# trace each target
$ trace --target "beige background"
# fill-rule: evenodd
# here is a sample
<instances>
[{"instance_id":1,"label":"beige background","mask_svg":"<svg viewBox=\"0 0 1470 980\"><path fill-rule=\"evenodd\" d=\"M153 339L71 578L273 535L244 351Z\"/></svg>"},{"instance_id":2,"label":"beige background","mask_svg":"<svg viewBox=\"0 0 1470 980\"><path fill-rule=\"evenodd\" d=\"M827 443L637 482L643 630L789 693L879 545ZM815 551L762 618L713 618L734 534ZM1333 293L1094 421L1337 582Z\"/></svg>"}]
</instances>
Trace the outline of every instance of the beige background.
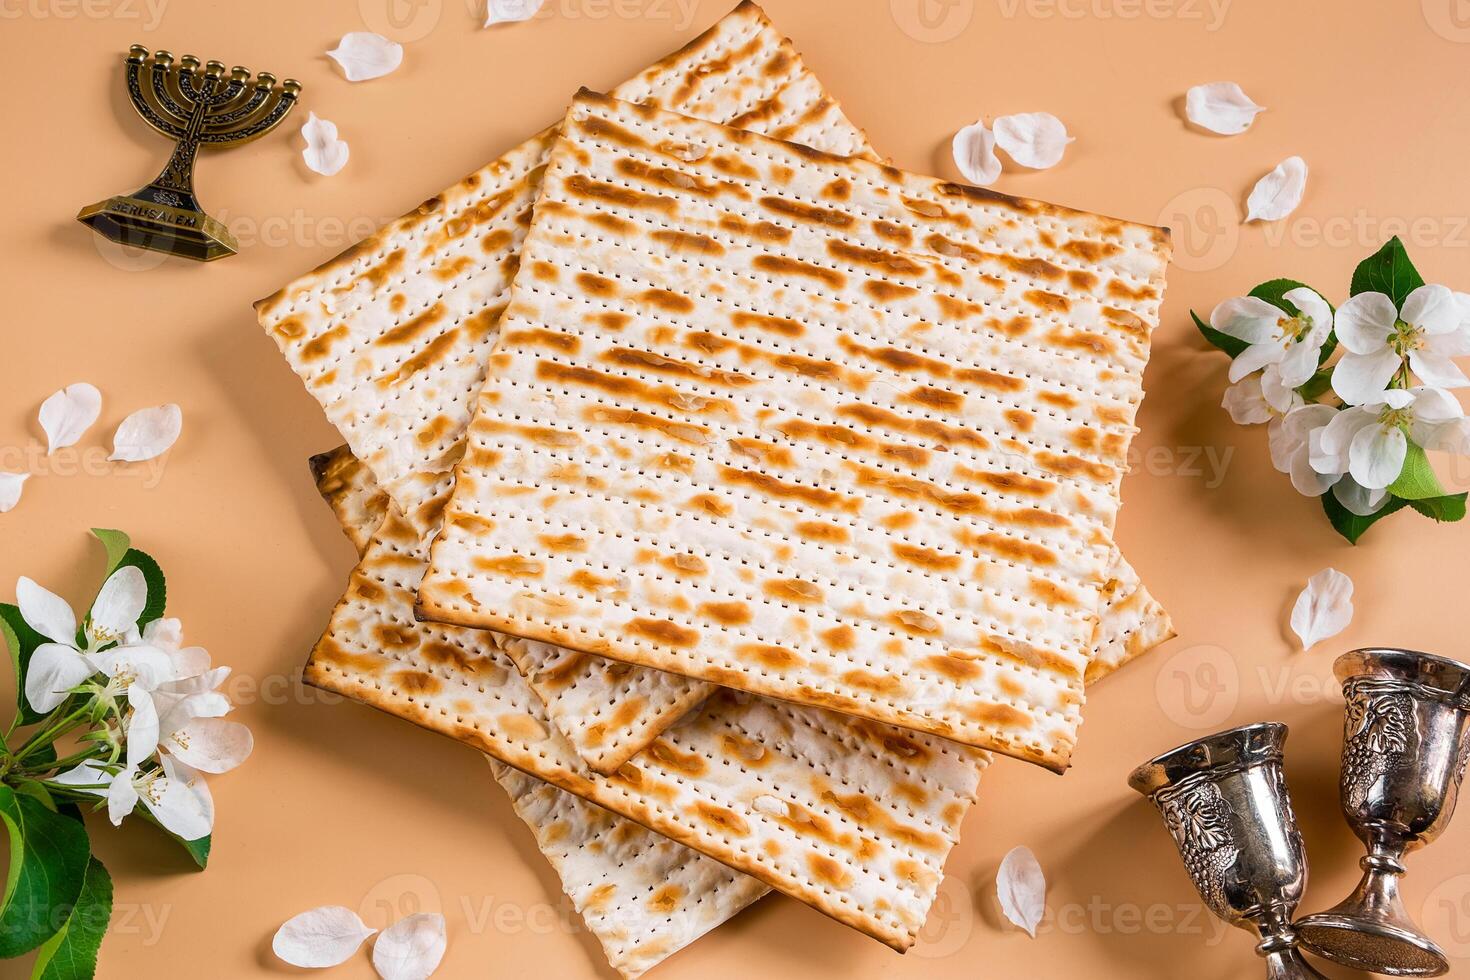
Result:
<instances>
[{"instance_id":1,"label":"beige background","mask_svg":"<svg viewBox=\"0 0 1470 980\"><path fill-rule=\"evenodd\" d=\"M102 950L101 977L241 977L279 974L268 941L280 920L319 903L360 906L371 925L416 908L442 908L452 935L442 977L607 977L608 971L476 753L382 715L300 687L295 678L352 564L352 552L312 490L304 459L340 441L255 322L249 304L553 120L578 85L611 86L716 20L734 0L549 0L536 22L482 33L466 1L0 0L6 218L0 228L6 299L0 357L0 468L35 471L19 508L0 518L0 596L24 572L81 603L94 587L102 556L85 529L117 525L160 559L170 577L170 612L238 676L232 689L258 741L252 761L214 784L219 811L212 867L198 875L147 827L93 824L97 848L117 880L118 913ZM1145 757L1216 728L1270 718L1291 723L1288 769L1314 864L1307 911L1336 902L1352 885L1359 851L1335 808L1340 704L1329 675L1333 655L1358 643L1392 643L1463 656L1467 527L1437 527L1413 514L1393 516L1352 550L1270 465L1263 430L1234 428L1218 407L1227 362L1197 341L1186 315L1277 275L1299 277L1340 300L1355 262L1400 232L1427 278L1467 289L1470 7L1465 0L861 0L769 0L768 10L880 149L904 167L950 175L949 136L978 116L1042 109L1061 115L1078 139L1054 171L1004 174L997 188L1176 227L1177 250L1118 541L1174 615L1182 637L1095 690L1074 770L1064 778L1008 761L989 772L922 942L903 958L786 898L770 898L660 968L655 977L749 976L1226 978L1256 975L1249 940L1204 915L1156 815L1124 787L1126 772ZM206 206L241 237L243 254L207 267L116 250L70 219L80 205L142 185L170 149L134 116L122 92L120 60L132 41L298 77L307 88L300 114L265 141L202 160L199 185ZM1470 976L1470 815L1410 864L1408 903ZM1356 579L1358 612L1350 631L1303 655L1283 633L1287 608L1307 576L1331 564ZM1002 923L992 882L1000 856L1019 842L1034 848L1050 880L1050 919L1035 941ZM185 435L162 467L105 464L111 429L130 410L171 400L184 407ZM42 457L34 410L54 388L84 378L104 390L103 420L77 449ZM1189 84L1232 78L1269 109L1246 136L1225 139L1190 130L1178 115ZM1292 153L1313 167L1305 203L1286 223L1240 228L1237 219L1253 180ZM396 75L352 86L322 54L342 33L367 27L412 42ZM308 108L338 123L353 152L346 170L327 180L303 169L297 130ZM366 952L332 977L371 977ZM1470 486L1465 462L1449 481Z\"/></svg>"}]
</instances>

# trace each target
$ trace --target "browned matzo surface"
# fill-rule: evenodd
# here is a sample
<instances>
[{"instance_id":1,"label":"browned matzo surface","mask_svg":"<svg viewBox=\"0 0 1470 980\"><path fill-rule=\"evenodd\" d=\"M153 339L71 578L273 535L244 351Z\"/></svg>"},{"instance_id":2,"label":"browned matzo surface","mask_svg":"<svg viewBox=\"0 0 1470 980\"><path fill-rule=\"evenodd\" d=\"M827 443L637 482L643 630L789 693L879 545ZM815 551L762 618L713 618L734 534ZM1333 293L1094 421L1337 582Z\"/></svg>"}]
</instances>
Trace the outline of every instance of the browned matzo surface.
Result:
<instances>
[{"instance_id":1,"label":"browned matzo surface","mask_svg":"<svg viewBox=\"0 0 1470 980\"><path fill-rule=\"evenodd\" d=\"M934 733L1064 769L1075 741L1091 644L1116 552L1110 538L1169 249L1162 230L951 184L584 92L574 105L547 173L506 321L419 602L422 614Z\"/></svg>"}]
</instances>

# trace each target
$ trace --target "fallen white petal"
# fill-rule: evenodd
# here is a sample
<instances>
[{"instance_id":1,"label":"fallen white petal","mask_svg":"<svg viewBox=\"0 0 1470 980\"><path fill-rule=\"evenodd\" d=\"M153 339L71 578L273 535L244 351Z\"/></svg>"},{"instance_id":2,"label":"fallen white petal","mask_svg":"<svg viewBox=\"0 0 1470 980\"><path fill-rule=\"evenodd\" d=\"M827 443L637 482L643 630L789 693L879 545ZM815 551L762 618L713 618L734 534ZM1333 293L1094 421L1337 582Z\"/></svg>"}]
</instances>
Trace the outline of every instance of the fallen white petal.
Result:
<instances>
[{"instance_id":1,"label":"fallen white petal","mask_svg":"<svg viewBox=\"0 0 1470 980\"><path fill-rule=\"evenodd\" d=\"M994 182L1001 175L1002 165L995 151L995 136L981 121L958 130L952 142L953 158L960 172L967 181L980 186L986 186Z\"/></svg>"},{"instance_id":2,"label":"fallen white petal","mask_svg":"<svg viewBox=\"0 0 1470 980\"><path fill-rule=\"evenodd\" d=\"M154 458L169 450L180 436L182 424L181 409L173 403L133 412L120 424L114 436L114 449L109 459L116 461L135 462Z\"/></svg>"},{"instance_id":3,"label":"fallen white petal","mask_svg":"<svg viewBox=\"0 0 1470 980\"><path fill-rule=\"evenodd\" d=\"M39 422L48 439L48 455L59 449L74 445L98 418L101 408L101 395L97 388L85 382L70 385L52 394L42 403L39 413Z\"/></svg>"},{"instance_id":4,"label":"fallen white petal","mask_svg":"<svg viewBox=\"0 0 1470 980\"><path fill-rule=\"evenodd\" d=\"M1045 169L1055 165L1062 159L1066 146L1075 139L1068 135L1064 124L1053 114L1041 112L1001 116L993 122L995 142L1020 165L1035 169Z\"/></svg>"},{"instance_id":5,"label":"fallen white petal","mask_svg":"<svg viewBox=\"0 0 1470 980\"><path fill-rule=\"evenodd\" d=\"M1195 86L1189 89L1186 98L1186 115L1190 122L1212 132L1224 135L1233 135L1245 132L1251 125L1256 115L1265 109L1253 102L1235 82L1217 82Z\"/></svg>"},{"instance_id":6,"label":"fallen white petal","mask_svg":"<svg viewBox=\"0 0 1470 980\"><path fill-rule=\"evenodd\" d=\"M1308 650L1317 643L1340 633L1350 624L1354 610L1352 602L1353 584L1348 576L1332 568L1328 568L1314 575L1296 601L1291 616L1290 625L1301 641L1303 650Z\"/></svg>"},{"instance_id":7,"label":"fallen white petal","mask_svg":"<svg viewBox=\"0 0 1470 980\"><path fill-rule=\"evenodd\" d=\"M488 28L496 24L525 21L536 15L544 5L544 0L486 0L486 16L483 26Z\"/></svg>"},{"instance_id":8,"label":"fallen white petal","mask_svg":"<svg viewBox=\"0 0 1470 980\"><path fill-rule=\"evenodd\" d=\"M382 980L424 980L437 969L447 948L445 917L437 913L422 913L405 917L384 931L375 942L372 953L373 966Z\"/></svg>"},{"instance_id":9,"label":"fallen white petal","mask_svg":"<svg viewBox=\"0 0 1470 980\"><path fill-rule=\"evenodd\" d=\"M1004 858L997 873L996 885L1001 908L1007 919L1024 930L1033 938L1044 914L1046 883L1042 870L1030 848L1019 846L1012 849Z\"/></svg>"},{"instance_id":10,"label":"fallen white petal","mask_svg":"<svg viewBox=\"0 0 1470 980\"><path fill-rule=\"evenodd\" d=\"M336 48L327 52L341 67L347 80L354 82L373 79L389 74L400 66L403 56L403 49L401 45L373 32L360 31L344 34Z\"/></svg>"},{"instance_id":11,"label":"fallen white petal","mask_svg":"<svg viewBox=\"0 0 1470 980\"><path fill-rule=\"evenodd\" d=\"M1246 221L1261 220L1267 221L1278 220L1287 216L1300 204L1304 193L1308 172L1307 164L1298 156L1292 156L1285 160L1256 183L1248 199L1248 213Z\"/></svg>"},{"instance_id":12,"label":"fallen white petal","mask_svg":"<svg viewBox=\"0 0 1470 980\"><path fill-rule=\"evenodd\" d=\"M5 513L14 508L21 500L23 485L30 476L29 473L0 472L0 513Z\"/></svg>"},{"instance_id":13,"label":"fallen white petal","mask_svg":"<svg viewBox=\"0 0 1470 980\"><path fill-rule=\"evenodd\" d=\"M330 967L343 963L359 949L364 940L376 931L367 927L355 912L342 906L324 906L301 913L286 922L277 931L272 942L272 948L277 957L289 964L300 967Z\"/></svg>"},{"instance_id":14,"label":"fallen white petal","mask_svg":"<svg viewBox=\"0 0 1470 980\"><path fill-rule=\"evenodd\" d=\"M348 163L349 149L347 142L338 138L338 131L335 124L311 113L301 129L301 134L306 143L302 156L307 166L314 172L324 176L333 176Z\"/></svg>"}]
</instances>

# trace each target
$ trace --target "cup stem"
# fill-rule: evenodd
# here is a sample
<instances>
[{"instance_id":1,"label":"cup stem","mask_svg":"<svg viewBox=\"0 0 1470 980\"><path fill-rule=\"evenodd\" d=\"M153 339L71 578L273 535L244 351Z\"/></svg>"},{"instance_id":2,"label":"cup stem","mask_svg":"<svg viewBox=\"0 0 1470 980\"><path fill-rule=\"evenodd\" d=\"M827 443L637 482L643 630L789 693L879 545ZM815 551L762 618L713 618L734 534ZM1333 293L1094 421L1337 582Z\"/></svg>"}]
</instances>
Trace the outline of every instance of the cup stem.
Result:
<instances>
[{"instance_id":1,"label":"cup stem","mask_svg":"<svg viewBox=\"0 0 1470 980\"><path fill-rule=\"evenodd\" d=\"M1326 980L1323 974L1313 968L1294 947L1265 954L1267 980Z\"/></svg>"}]
</instances>

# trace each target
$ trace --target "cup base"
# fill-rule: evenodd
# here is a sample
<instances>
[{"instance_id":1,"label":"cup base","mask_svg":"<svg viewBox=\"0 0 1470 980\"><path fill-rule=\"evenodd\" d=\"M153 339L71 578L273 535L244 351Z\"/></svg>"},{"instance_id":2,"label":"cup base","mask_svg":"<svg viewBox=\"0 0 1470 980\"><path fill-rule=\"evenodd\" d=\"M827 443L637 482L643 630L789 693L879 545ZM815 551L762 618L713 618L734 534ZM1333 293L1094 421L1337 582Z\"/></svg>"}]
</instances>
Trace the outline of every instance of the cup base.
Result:
<instances>
[{"instance_id":1,"label":"cup base","mask_svg":"<svg viewBox=\"0 0 1470 980\"><path fill-rule=\"evenodd\" d=\"M1435 977L1448 973L1449 963L1443 952L1429 939L1413 931L1379 922L1371 922L1345 915L1326 913L1305 917L1294 924L1302 948L1315 955L1347 967L1383 975L1405 977Z\"/></svg>"}]
</instances>

